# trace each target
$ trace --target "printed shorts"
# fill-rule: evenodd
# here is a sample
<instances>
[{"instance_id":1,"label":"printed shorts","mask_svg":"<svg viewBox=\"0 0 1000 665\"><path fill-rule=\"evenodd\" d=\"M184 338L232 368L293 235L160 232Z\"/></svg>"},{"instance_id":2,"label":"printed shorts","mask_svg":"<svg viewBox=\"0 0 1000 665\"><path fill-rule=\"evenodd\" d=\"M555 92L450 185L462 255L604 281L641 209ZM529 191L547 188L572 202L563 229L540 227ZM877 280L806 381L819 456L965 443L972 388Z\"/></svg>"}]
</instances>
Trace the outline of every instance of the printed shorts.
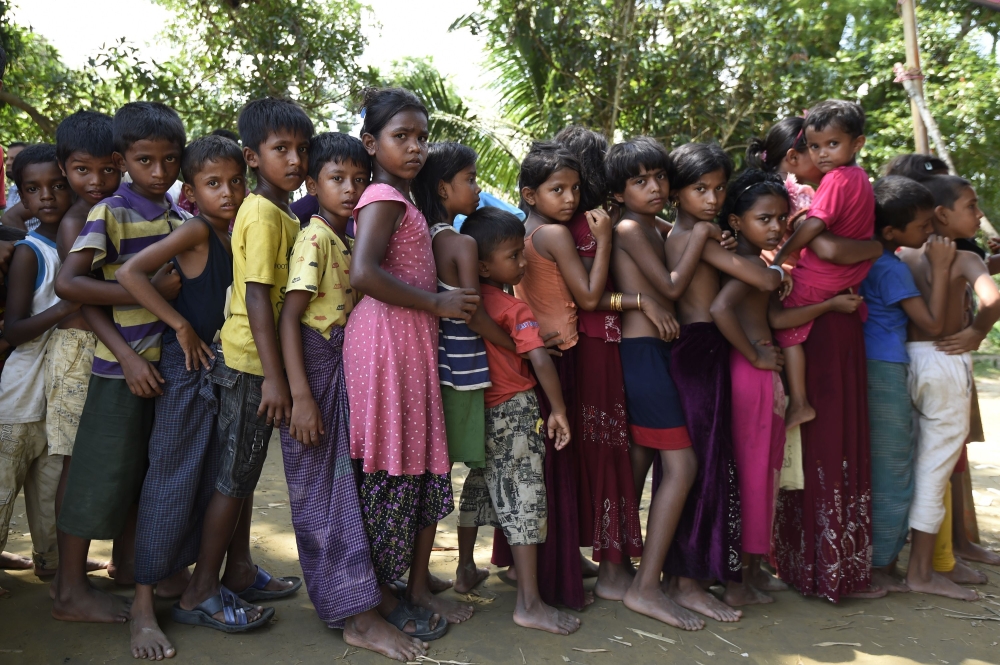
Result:
<instances>
[{"instance_id":1,"label":"printed shorts","mask_svg":"<svg viewBox=\"0 0 1000 665\"><path fill-rule=\"evenodd\" d=\"M96 344L96 335L90 331L75 329L60 329L56 328L47 342L44 366L45 390L47 398L46 433L48 440L48 451L50 455L72 455L77 432L87 395Z\"/></svg>"},{"instance_id":2,"label":"printed shorts","mask_svg":"<svg viewBox=\"0 0 1000 665\"><path fill-rule=\"evenodd\" d=\"M222 460L215 488L221 493L232 498L245 498L250 496L258 485L274 426L266 424L267 414L256 415L262 399L261 388L265 377L239 371L226 366L220 349L217 353L215 364L208 379L219 387L219 413L216 427L223 446Z\"/></svg>"}]
</instances>

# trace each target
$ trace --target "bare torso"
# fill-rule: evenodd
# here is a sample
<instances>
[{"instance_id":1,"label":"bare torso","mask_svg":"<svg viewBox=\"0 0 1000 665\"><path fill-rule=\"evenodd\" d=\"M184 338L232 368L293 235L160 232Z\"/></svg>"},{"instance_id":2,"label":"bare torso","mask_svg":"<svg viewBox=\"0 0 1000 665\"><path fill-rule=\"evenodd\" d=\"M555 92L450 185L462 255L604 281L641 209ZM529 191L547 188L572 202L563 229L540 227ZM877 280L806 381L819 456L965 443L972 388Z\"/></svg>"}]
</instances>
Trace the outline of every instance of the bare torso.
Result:
<instances>
[{"instance_id":1,"label":"bare torso","mask_svg":"<svg viewBox=\"0 0 1000 665\"><path fill-rule=\"evenodd\" d=\"M690 284L676 304L677 318L680 324L685 325L698 322L713 322L709 309L720 288L720 273L716 268L700 260ZM672 270L681 259L690 237L691 226L678 221L668 235L665 244L666 264Z\"/></svg>"},{"instance_id":2,"label":"bare torso","mask_svg":"<svg viewBox=\"0 0 1000 665\"><path fill-rule=\"evenodd\" d=\"M957 252L949 274L949 282L944 327L940 335L930 336L911 323L908 326L908 341L936 341L963 330L969 323L966 314L966 296L969 285L963 269L963 261L982 261L975 253L962 250ZM923 250L904 249L899 256L910 269L917 287L925 299L929 301L931 289L931 268Z\"/></svg>"},{"instance_id":3,"label":"bare torso","mask_svg":"<svg viewBox=\"0 0 1000 665\"><path fill-rule=\"evenodd\" d=\"M83 198L78 198L66 213L61 221L57 234L57 250L60 260L64 262L87 220L89 213L90 207ZM82 309L78 309L65 318L56 327L60 329L76 329L88 331L92 330L82 314Z\"/></svg>"},{"instance_id":4,"label":"bare torso","mask_svg":"<svg viewBox=\"0 0 1000 665\"><path fill-rule=\"evenodd\" d=\"M675 313L674 301L667 298L655 288L636 262L620 245L617 229L613 237L611 268L615 285L620 291L630 293L640 293L654 300L671 314ZM658 329L641 310L629 310L622 313L623 328L622 333L623 338L659 337ZM664 241L670 229L670 225L657 219L656 226L640 225L646 239L656 256L666 269L666 256Z\"/></svg>"}]
</instances>

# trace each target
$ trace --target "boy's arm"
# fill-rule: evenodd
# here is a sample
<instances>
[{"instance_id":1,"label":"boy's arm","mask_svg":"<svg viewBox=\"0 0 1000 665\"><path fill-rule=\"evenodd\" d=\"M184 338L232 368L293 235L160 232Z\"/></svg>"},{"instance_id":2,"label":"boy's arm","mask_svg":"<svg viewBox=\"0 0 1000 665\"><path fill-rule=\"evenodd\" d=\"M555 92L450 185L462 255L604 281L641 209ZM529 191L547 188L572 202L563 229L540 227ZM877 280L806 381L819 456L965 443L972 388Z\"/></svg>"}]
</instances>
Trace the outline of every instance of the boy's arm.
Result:
<instances>
[{"instance_id":1,"label":"boy's arm","mask_svg":"<svg viewBox=\"0 0 1000 665\"><path fill-rule=\"evenodd\" d=\"M446 239L455 248L454 257L459 279L458 287L466 289L474 289L479 295L478 251L475 239L469 236L448 233ZM468 323L470 329L495 345L516 353L516 347L510 336L498 325L489 316L480 302Z\"/></svg>"},{"instance_id":2,"label":"boy's arm","mask_svg":"<svg viewBox=\"0 0 1000 665\"><path fill-rule=\"evenodd\" d=\"M6 310L4 314L4 338L14 347L33 340L56 325L69 314L79 308L77 304L62 300L45 310L32 316L31 311L35 282L38 272L38 261L34 251L29 246L21 245L16 248L9 268Z\"/></svg>"},{"instance_id":3,"label":"boy's arm","mask_svg":"<svg viewBox=\"0 0 1000 665\"><path fill-rule=\"evenodd\" d=\"M977 256L969 252L957 253L955 261L963 277L972 285L979 302L979 308L972 325L957 333L948 336L935 343L937 349L950 355L956 355L977 350L994 324L1000 317L1000 294L983 261Z\"/></svg>"},{"instance_id":4,"label":"boy's arm","mask_svg":"<svg viewBox=\"0 0 1000 665\"><path fill-rule=\"evenodd\" d=\"M212 230L198 220L192 223L185 223L159 241L142 250L119 267L115 274L115 279L139 304L173 329L185 355L186 370L190 371L201 366L208 369L210 358L214 357L209 346L202 341L186 319L170 304L152 284L148 275L155 272L175 257L208 241Z\"/></svg>"},{"instance_id":5,"label":"boy's arm","mask_svg":"<svg viewBox=\"0 0 1000 665\"><path fill-rule=\"evenodd\" d=\"M276 328L270 296L271 285L262 283L245 281L247 312L251 334L259 355L264 373L264 379L261 389L261 402L257 412L258 416L267 413L268 424L275 425L283 424L291 415L291 397L288 384L284 373L277 337Z\"/></svg>"},{"instance_id":6,"label":"boy's arm","mask_svg":"<svg viewBox=\"0 0 1000 665\"><path fill-rule=\"evenodd\" d=\"M534 368L536 376L551 405L551 411L547 425L548 436L555 439L555 448L561 451L570 441L570 430L566 413L566 409L557 372L554 364L550 357L543 347L539 347L528 352L528 358Z\"/></svg>"},{"instance_id":7,"label":"boy's arm","mask_svg":"<svg viewBox=\"0 0 1000 665\"><path fill-rule=\"evenodd\" d=\"M881 243L875 240L857 240L838 236L828 231L823 231L807 245L821 260L840 265L850 265L866 261L874 260L881 256L883 249Z\"/></svg>"},{"instance_id":8,"label":"boy's arm","mask_svg":"<svg viewBox=\"0 0 1000 665\"><path fill-rule=\"evenodd\" d=\"M724 273L763 291L774 291L782 284L782 276L778 270L770 268L722 248L717 242L706 242L702 252L702 260ZM776 258L775 265L780 265Z\"/></svg>"},{"instance_id":9,"label":"boy's arm","mask_svg":"<svg viewBox=\"0 0 1000 665\"><path fill-rule=\"evenodd\" d=\"M704 222L697 223L691 231L688 242L680 259L674 269L669 271L650 246L641 227L631 220L622 220L615 229L616 237L621 247L635 263L662 297L675 301L679 299L687 288L701 259L708 238L721 239L721 232L715 225Z\"/></svg>"},{"instance_id":10,"label":"boy's arm","mask_svg":"<svg viewBox=\"0 0 1000 665\"><path fill-rule=\"evenodd\" d=\"M772 298L769 307L768 319L771 329L785 329L797 327L805 324L828 312L835 311L843 313L851 313L857 310L863 300L862 296L854 294L842 294L816 304L798 307L784 308L777 299Z\"/></svg>"},{"instance_id":11,"label":"boy's arm","mask_svg":"<svg viewBox=\"0 0 1000 665\"><path fill-rule=\"evenodd\" d=\"M294 290L287 292L279 318L279 337L292 400L289 433L293 438L307 446L319 445L320 438L325 432L320 411L311 392L307 379L300 327L300 320L313 296L310 291Z\"/></svg>"},{"instance_id":12,"label":"boy's arm","mask_svg":"<svg viewBox=\"0 0 1000 665\"><path fill-rule=\"evenodd\" d=\"M145 398L151 398L162 394L161 386L164 380L154 365L137 354L123 338L106 311L103 307L84 305L82 311L85 319L100 341L110 350L121 365L127 386L134 395Z\"/></svg>"},{"instance_id":13,"label":"boy's arm","mask_svg":"<svg viewBox=\"0 0 1000 665\"><path fill-rule=\"evenodd\" d=\"M762 344L749 340L736 314L736 306L752 292L750 286L736 279L730 279L722 288L710 307L710 313L717 326L727 340L757 369L780 371L784 362L780 351L767 340Z\"/></svg>"},{"instance_id":14,"label":"boy's arm","mask_svg":"<svg viewBox=\"0 0 1000 665\"><path fill-rule=\"evenodd\" d=\"M0 225L7 226L19 229L23 231L27 231L25 221L30 218L23 202L19 202L5 211L0 218Z\"/></svg>"},{"instance_id":15,"label":"boy's arm","mask_svg":"<svg viewBox=\"0 0 1000 665\"><path fill-rule=\"evenodd\" d=\"M781 247L772 262L775 265L782 265L790 256L794 256L804 247L809 244L818 236L827 229L825 222L817 217L809 217L800 223L786 243Z\"/></svg>"},{"instance_id":16,"label":"boy's arm","mask_svg":"<svg viewBox=\"0 0 1000 665\"><path fill-rule=\"evenodd\" d=\"M932 273L929 303L920 296L910 297L899 302L908 317L925 335L933 337L940 335L944 327L951 266L956 254L954 241L939 236L930 236L924 253L930 264Z\"/></svg>"},{"instance_id":17,"label":"boy's arm","mask_svg":"<svg viewBox=\"0 0 1000 665\"><path fill-rule=\"evenodd\" d=\"M55 282L55 291L60 298L88 305L106 306L111 305L134 305L138 304L135 298L118 283L95 279L91 275L95 249L86 248L78 251L70 252L63 263ZM168 300L173 300L179 292L181 284L179 275L173 268L172 264L164 264L156 273L151 281L156 289Z\"/></svg>"}]
</instances>

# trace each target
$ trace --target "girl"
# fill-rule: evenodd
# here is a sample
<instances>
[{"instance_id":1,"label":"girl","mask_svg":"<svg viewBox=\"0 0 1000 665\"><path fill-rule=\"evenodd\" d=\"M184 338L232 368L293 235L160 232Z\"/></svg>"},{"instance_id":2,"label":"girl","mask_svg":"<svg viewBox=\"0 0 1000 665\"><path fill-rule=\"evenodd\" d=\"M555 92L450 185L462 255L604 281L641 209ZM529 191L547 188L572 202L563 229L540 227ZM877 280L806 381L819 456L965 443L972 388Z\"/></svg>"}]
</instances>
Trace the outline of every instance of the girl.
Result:
<instances>
[{"instance_id":1,"label":"girl","mask_svg":"<svg viewBox=\"0 0 1000 665\"><path fill-rule=\"evenodd\" d=\"M473 556L478 530L478 515L468 508L481 504L474 498L488 493L483 472L485 464L485 389L491 386L483 337L500 346L516 352L512 339L479 306L469 321L459 318L441 318L438 339L438 363L450 462L463 462L470 469L463 486L458 529L459 553L454 589L459 593L467 593L489 576L489 570L476 567ZM478 248L473 238L459 234L451 224L457 214L469 216L478 207L480 190L476 181L476 152L459 143L436 143L429 147L426 163L412 183L414 200L429 224L437 273L437 290L443 294L462 287L479 292Z\"/></svg>"},{"instance_id":2,"label":"girl","mask_svg":"<svg viewBox=\"0 0 1000 665\"><path fill-rule=\"evenodd\" d=\"M372 557L386 608L394 602L387 586L411 568L406 593L387 619L402 630L411 621L418 626L414 638L433 639L442 636L448 621L461 622L471 617L472 607L437 598L428 589L428 568L437 522L453 510L446 433L437 366L437 316L468 321L476 309L479 298L473 289L458 289L437 293L431 240L425 218L410 201L410 183L422 167L427 157L428 112L414 94L401 89L370 89L365 92L361 138L373 162L372 181L353 211L357 229L350 279L351 287L365 294L345 326L344 361L350 407L351 456L362 461L363 476L360 491L365 528L372 545Z\"/></svg>"},{"instance_id":3,"label":"girl","mask_svg":"<svg viewBox=\"0 0 1000 665\"><path fill-rule=\"evenodd\" d=\"M715 243L707 243L691 283L676 304L681 333L672 350L671 372L678 390L698 468L664 566L669 592L678 605L720 621L737 621L743 615L701 588L700 580L740 580L740 507L731 436L731 399L728 343L714 322L709 309L719 291L720 270L763 291L774 291L783 279L779 266L772 270L724 250ZM670 156L671 201L676 209L676 220L665 244L668 269L674 270L680 261L697 222L715 220L726 198L726 186L733 167L729 156L716 144L689 143L674 150ZM776 371L780 367L775 347L760 347L757 367ZM654 477L654 492L659 488Z\"/></svg>"},{"instance_id":4,"label":"girl","mask_svg":"<svg viewBox=\"0 0 1000 665\"><path fill-rule=\"evenodd\" d=\"M760 568L762 557L770 553L774 506L778 487L777 478L783 460L785 440L784 414L785 396L779 373L771 369L761 368L759 348L774 348L768 316L814 318L828 311L854 312L861 300L857 295L842 295L815 306L784 310L775 295L765 293L738 279L728 277L711 307L711 314L718 328L731 344L730 363L732 386L732 439L740 492L743 563L742 581L730 581L724 599L731 606L774 602L767 592L782 590L788 587ZM751 168L733 180L720 220L738 239L736 253L763 268L766 264L760 257L762 251L775 249L784 235L789 209L789 195L780 176ZM775 361L780 366L782 359L778 350Z\"/></svg>"},{"instance_id":5,"label":"girl","mask_svg":"<svg viewBox=\"0 0 1000 665\"><path fill-rule=\"evenodd\" d=\"M746 152L746 164L748 169L757 169L782 176L790 199L789 219L794 221L799 214L808 210L815 192L814 187L822 179L822 174L811 159L806 143L804 131L805 119L797 116L783 119L770 127L764 139L755 138L751 140ZM789 223L788 235L794 230Z\"/></svg>"}]
</instances>

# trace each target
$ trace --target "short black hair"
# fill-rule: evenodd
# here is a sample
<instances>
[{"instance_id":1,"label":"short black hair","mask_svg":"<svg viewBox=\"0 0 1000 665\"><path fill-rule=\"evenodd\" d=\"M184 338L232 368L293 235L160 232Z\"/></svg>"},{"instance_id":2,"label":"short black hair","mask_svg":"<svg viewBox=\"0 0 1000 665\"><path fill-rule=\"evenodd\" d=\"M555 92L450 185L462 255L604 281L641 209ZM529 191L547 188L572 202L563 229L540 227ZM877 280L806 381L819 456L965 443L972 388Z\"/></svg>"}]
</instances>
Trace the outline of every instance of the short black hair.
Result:
<instances>
[{"instance_id":1,"label":"short black hair","mask_svg":"<svg viewBox=\"0 0 1000 665\"><path fill-rule=\"evenodd\" d=\"M580 197L579 210L591 210L606 203L608 194L604 164L605 157L608 150L608 142L603 134L578 125L572 125L563 129L555 136L554 141L564 147L576 157L580 165Z\"/></svg>"},{"instance_id":2,"label":"short black hair","mask_svg":"<svg viewBox=\"0 0 1000 665\"><path fill-rule=\"evenodd\" d=\"M286 98L266 97L248 102L240 111L238 119L239 134L245 148L249 148L255 152L259 152L260 146L270 134L283 130L300 133L308 140L312 138L315 131L313 123L303 109L294 101Z\"/></svg>"},{"instance_id":3,"label":"short black hair","mask_svg":"<svg viewBox=\"0 0 1000 665\"><path fill-rule=\"evenodd\" d=\"M876 181L873 186L875 201L875 228L877 235L884 227L891 227L902 231L910 223L915 219L918 212L924 210L933 210L935 206L934 196L924 185L910 178L898 175L888 175Z\"/></svg>"},{"instance_id":4,"label":"short black hair","mask_svg":"<svg viewBox=\"0 0 1000 665\"><path fill-rule=\"evenodd\" d=\"M884 167L884 175L891 175L904 176L919 181L938 175L944 175L949 173L948 165L941 159L932 155L916 153L897 155Z\"/></svg>"},{"instance_id":5,"label":"short black hair","mask_svg":"<svg viewBox=\"0 0 1000 665\"><path fill-rule=\"evenodd\" d=\"M181 172L184 183L192 184L195 177L205 166L209 162L216 162L224 160L232 160L246 172L246 164L242 150L236 142L224 137L212 135L208 135L192 141L184 150L181 162Z\"/></svg>"},{"instance_id":6,"label":"short black hair","mask_svg":"<svg viewBox=\"0 0 1000 665\"><path fill-rule=\"evenodd\" d=\"M423 166L411 183L411 190L416 206L422 211L429 225L443 222L452 223L438 193L438 183L442 181L451 182L459 172L476 164L477 154L472 148L455 142L442 142L429 145L427 158Z\"/></svg>"},{"instance_id":7,"label":"short black hair","mask_svg":"<svg viewBox=\"0 0 1000 665\"><path fill-rule=\"evenodd\" d=\"M113 130L113 120L110 116L98 112L81 110L74 113L63 120L58 126L56 132L56 151L59 162L64 165L69 156L76 152L81 152L97 158L110 156L115 150L115 146Z\"/></svg>"},{"instance_id":8,"label":"short black hair","mask_svg":"<svg viewBox=\"0 0 1000 665\"><path fill-rule=\"evenodd\" d=\"M21 191L24 171L29 165L53 162L58 164L55 145L47 143L31 144L24 148L16 157L13 162L11 170L11 176L20 192Z\"/></svg>"},{"instance_id":9,"label":"short black hair","mask_svg":"<svg viewBox=\"0 0 1000 665\"><path fill-rule=\"evenodd\" d=\"M14 141L9 143L7 147L8 153L11 149L19 147L23 148L29 145L29 143L21 141Z\"/></svg>"},{"instance_id":10,"label":"short black hair","mask_svg":"<svg viewBox=\"0 0 1000 665\"><path fill-rule=\"evenodd\" d=\"M623 193L629 179L637 177L640 173L640 169L651 171L657 169L663 169L669 172L670 158L664 146L654 139L647 136L639 136L627 141L616 144L608 150L604 162L607 186L612 194Z\"/></svg>"},{"instance_id":11,"label":"short black hair","mask_svg":"<svg viewBox=\"0 0 1000 665\"><path fill-rule=\"evenodd\" d=\"M935 206L942 206L946 208L953 209L955 203L962 193L963 189L972 187L971 182L958 176L948 175L938 175L925 179L922 184L928 189L933 196Z\"/></svg>"},{"instance_id":12,"label":"short black hair","mask_svg":"<svg viewBox=\"0 0 1000 665\"><path fill-rule=\"evenodd\" d=\"M716 143L695 143L691 142L680 146L669 153L669 162L668 177L672 191L677 191L696 183L702 175L722 169L727 181L731 177L733 170L733 162L729 155Z\"/></svg>"},{"instance_id":13,"label":"short black hair","mask_svg":"<svg viewBox=\"0 0 1000 665\"><path fill-rule=\"evenodd\" d=\"M415 94L408 90L401 88L373 88L364 89L361 113L363 122L359 135L370 134L377 138L380 133L395 115L406 110L414 110L420 112L429 119L429 114L426 107Z\"/></svg>"},{"instance_id":14,"label":"short black hair","mask_svg":"<svg viewBox=\"0 0 1000 665\"><path fill-rule=\"evenodd\" d=\"M518 179L518 192L524 188L537 189L554 173L565 168L574 170L579 174L581 168L578 159L559 143L536 141L532 145L528 153L521 164ZM530 213L530 207L521 197L520 209L526 213Z\"/></svg>"},{"instance_id":15,"label":"short black hair","mask_svg":"<svg viewBox=\"0 0 1000 665\"><path fill-rule=\"evenodd\" d=\"M759 198L766 196L774 196L784 199L788 204L789 198L784 179L776 173L750 167L735 176L730 184L720 215L720 226L725 230L732 230L729 224L730 215L741 217L746 211L750 210Z\"/></svg>"},{"instance_id":16,"label":"short black hair","mask_svg":"<svg viewBox=\"0 0 1000 665\"><path fill-rule=\"evenodd\" d=\"M856 139L864 134L865 130L866 117L863 109L858 103L833 99L820 102L810 109L805 120L805 129L811 128L820 131L831 125L836 126Z\"/></svg>"},{"instance_id":17,"label":"short black hair","mask_svg":"<svg viewBox=\"0 0 1000 665\"><path fill-rule=\"evenodd\" d=\"M220 136L229 139L238 144L240 143L239 135L235 132L222 128L217 128L209 134L215 136Z\"/></svg>"},{"instance_id":18,"label":"short black hair","mask_svg":"<svg viewBox=\"0 0 1000 665\"><path fill-rule=\"evenodd\" d=\"M479 260L487 260L500 244L510 239L517 238L525 238L525 227L521 221L516 215L500 208L487 206L477 210L471 215L466 218L461 227L461 233L470 236L477 242Z\"/></svg>"},{"instance_id":19,"label":"short black hair","mask_svg":"<svg viewBox=\"0 0 1000 665\"><path fill-rule=\"evenodd\" d=\"M314 180L318 179L320 172L325 164L330 162L341 163L345 161L350 161L366 170L370 178L371 168L371 158L360 139L340 132L326 132L315 135L310 141L309 150L308 175Z\"/></svg>"},{"instance_id":20,"label":"short black hair","mask_svg":"<svg viewBox=\"0 0 1000 665\"><path fill-rule=\"evenodd\" d=\"M182 122L175 110L160 102L132 102L124 105L115 113L113 121L113 138L115 151L123 155L136 141L162 139L176 144L178 150L183 150L186 143L186 133Z\"/></svg>"}]
</instances>

